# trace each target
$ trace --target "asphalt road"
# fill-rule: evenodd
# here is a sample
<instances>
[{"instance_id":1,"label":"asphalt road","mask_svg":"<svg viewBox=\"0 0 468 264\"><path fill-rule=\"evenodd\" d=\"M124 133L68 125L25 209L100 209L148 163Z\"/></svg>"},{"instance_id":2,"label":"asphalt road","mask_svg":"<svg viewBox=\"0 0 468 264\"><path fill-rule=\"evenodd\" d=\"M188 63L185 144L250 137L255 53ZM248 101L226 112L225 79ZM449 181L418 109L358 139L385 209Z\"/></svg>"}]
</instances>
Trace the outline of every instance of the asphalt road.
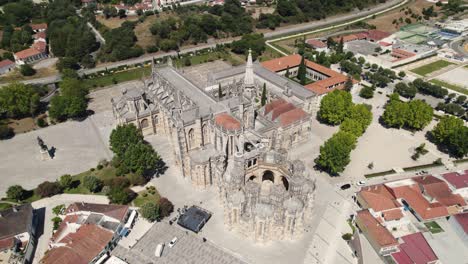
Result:
<instances>
[{"instance_id":1,"label":"asphalt road","mask_svg":"<svg viewBox=\"0 0 468 264\"><path fill-rule=\"evenodd\" d=\"M342 16L338 16L318 21L314 21L306 23L280 28L264 34L265 38L270 39L282 36L306 31L343 22L343 24L350 20L369 15L386 10L390 10L393 6L403 1L400 0L392 0L383 4L357 12L353 12ZM90 69L84 69L79 71L79 74L90 74L107 69L114 68L125 65L131 65L146 62L152 59L160 59L168 55L173 56L177 55L176 50L161 54L146 54L140 57L122 61L120 61ZM212 48L219 44L223 44L230 43L237 39L231 39L229 40L220 40L222 41L212 40L206 44L198 45L194 47L183 49L178 52L181 54L188 53L208 48ZM33 79L23 82L30 84L48 84L60 80L59 74L56 75L38 79ZM335 25L339 27L341 25Z\"/></svg>"}]
</instances>

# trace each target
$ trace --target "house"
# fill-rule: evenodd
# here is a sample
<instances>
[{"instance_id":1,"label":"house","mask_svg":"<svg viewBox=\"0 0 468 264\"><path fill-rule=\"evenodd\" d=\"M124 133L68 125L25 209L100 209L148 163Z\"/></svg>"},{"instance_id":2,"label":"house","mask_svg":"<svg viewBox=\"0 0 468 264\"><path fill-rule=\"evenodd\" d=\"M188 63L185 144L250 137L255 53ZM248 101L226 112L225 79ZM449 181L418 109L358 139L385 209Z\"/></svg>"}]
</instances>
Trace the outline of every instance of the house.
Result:
<instances>
[{"instance_id":1,"label":"house","mask_svg":"<svg viewBox=\"0 0 468 264\"><path fill-rule=\"evenodd\" d=\"M315 50L319 52L328 52L329 50L326 43L323 42L317 39L308 39L307 41L306 39L306 44Z\"/></svg>"},{"instance_id":2,"label":"house","mask_svg":"<svg viewBox=\"0 0 468 264\"><path fill-rule=\"evenodd\" d=\"M379 255L386 256L399 251L399 244L395 237L375 218L371 214L368 209L365 209L357 212L355 218L355 222L361 232L365 235L369 242L375 250Z\"/></svg>"},{"instance_id":3,"label":"house","mask_svg":"<svg viewBox=\"0 0 468 264\"><path fill-rule=\"evenodd\" d=\"M37 41L29 48L18 52L14 54L14 56L16 64L21 65L31 63L33 63L40 60L45 59L48 57L47 50L47 46L46 42L41 41Z\"/></svg>"},{"instance_id":4,"label":"house","mask_svg":"<svg viewBox=\"0 0 468 264\"><path fill-rule=\"evenodd\" d=\"M50 249L42 259L40 263L49 264L77 264L95 262L107 255L108 251L112 250L122 236L127 234L128 230L125 226L130 214L129 206L123 205L114 205L83 203L73 203L65 210L62 223L53 235L49 244Z\"/></svg>"},{"instance_id":5,"label":"house","mask_svg":"<svg viewBox=\"0 0 468 264\"><path fill-rule=\"evenodd\" d=\"M371 30L369 30L365 33L366 35L365 39L372 42L377 42L390 36L392 34L384 31L373 29Z\"/></svg>"},{"instance_id":6,"label":"house","mask_svg":"<svg viewBox=\"0 0 468 264\"><path fill-rule=\"evenodd\" d=\"M456 172L452 172L444 174L442 176L449 185L450 188L453 193L461 195L465 200L468 200L468 170L464 170L466 171Z\"/></svg>"},{"instance_id":7,"label":"house","mask_svg":"<svg viewBox=\"0 0 468 264\"><path fill-rule=\"evenodd\" d=\"M324 95L336 89L343 89L348 77L331 69L308 60L305 60L306 70L306 77L314 82L306 85L303 87L319 95ZM289 74L289 77L297 76L299 67L301 63L302 57L298 54L291 55L282 57L263 62L261 64L264 68L283 76ZM358 83L353 80L353 84Z\"/></svg>"},{"instance_id":8,"label":"house","mask_svg":"<svg viewBox=\"0 0 468 264\"><path fill-rule=\"evenodd\" d=\"M38 221L38 217L35 211L30 204L25 204L23 205L17 206L4 210L0 211L0 252L3 251L13 250L15 252L22 252L24 255L24 263L31 263L32 261L37 232L36 228Z\"/></svg>"},{"instance_id":9,"label":"house","mask_svg":"<svg viewBox=\"0 0 468 264\"><path fill-rule=\"evenodd\" d=\"M448 222L450 223L457 234L468 248L468 212L464 213L458 214L451 217L450 218Z\"/></svg>"},{"instance_id":10,"label":"house","mask_svg":"<svg viewBox=\"0 0 468 264\"><path fill-rule=\"evenodd\" d=\"M38 24L30 24L31 27L34 33L42 32L46 31L48 27L46 23L42 23Z\"/></svg>"},{"instance_id":11,"label":"house","mask_svg":"<svg viewBox=\"0 0 468 264\"><path fill-rule=\"evenodd\" d=\"M416 233L404 236L399 239L400 242L399 247L400 248L399 252L392 253L391 256L396 264L433 264L440 263L438 258L429 244L424 237L422 233L418 232Z\"/></svg>"},{"instance_id":12,"label":"house","mask_svg":"<svg viewBox=\"0 0 468 264\"><path fill-rule=\"evenodd\" d=\"M2 75L11 71L16 67L16 64L12 61L8 59L0 61L0 75Z\"/></svg>"}]
</instances>

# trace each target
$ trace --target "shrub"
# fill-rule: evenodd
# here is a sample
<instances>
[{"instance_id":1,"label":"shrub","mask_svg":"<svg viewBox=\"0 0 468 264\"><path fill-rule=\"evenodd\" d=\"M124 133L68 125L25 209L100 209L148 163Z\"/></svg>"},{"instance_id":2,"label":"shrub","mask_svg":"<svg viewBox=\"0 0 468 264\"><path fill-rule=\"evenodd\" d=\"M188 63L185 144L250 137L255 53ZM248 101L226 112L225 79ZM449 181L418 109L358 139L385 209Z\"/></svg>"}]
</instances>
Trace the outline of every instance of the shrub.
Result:
<instances>
[{"instance_id":1,"label":"shrub","mask_svg":"<svg viewBox=\"0 0 468 264\"><path fill-rule=\"evenodd\" d=\"M63 220L59 217L57 216L53 218L52 217L53 226L53 230L57 230L59 227L62 221Z\"/></svg>"},{"instance_id":2,"label":"shrub","mask_svg":"<svg viewBox=\"0 0 468 264\"><path fill-rule=\"evenodd\" d=\"M136 193L135 193L130 189L129 188L121 189L115 188L111 188L107 195L111 203L118 204L127 204L131 201L136 197Z\"/></svg>"},{"instance_id":3,"label":"shrub","mask_svg":"<svg viewBox=\"0 0 468 264\"><path fill-rule=\"evenodd\" d=\"M350 241L352 238L352 234L351 233L347 233L343 235L342 236L343 240L348 241Z\"/></svg>"},{"instance_id":4,"label":"shrub","mask_svg":"<svg viewBox=\"0 0 468 264\"><path fill-rule=\"evenodd\" d=\"M57 182L52 182L46 181L42 183L36 188L36 194L43 198L46 197L50 197L54 195L58 194L62 192L62 188L61 187Z\"/></svg>"},{"instance_id":5,"label":"shrub","mask_svg":"<svg viewBox=\"0 0 468 264\"><path fill-rule=\"evenodd\" d=\"M359 96L363 98L368 99L373 98L374 94L374 88L368 86L364 86L359 93Z\"/></svg>"},{"instance_id":6,"label":"shrub","mask_svg":"<svg viewBox=\"0 0 468 264\"><path fill-rule=\"evenodd\" d=\"M98 192L102 189L103 185L102 181L96 177L94 176L88 175L83 178L83 186L89 190L90 191L94 193Z\"/></svg>"},{"instance_id":7,"label":"shrub","mask_svg":"<svg viewBox=\"0 0 468 264\"><path fill-rule=\"evenodd\" d=\"M60 204L60 205L55 206L52 210L54 214L58 216L59 215L61 214L62 210L66 209L65 208L65 205L64 204Z\"/></svg>"},{"instance_id":8,"label":"shrub","mask_svg":"<svg viewBox=\"0 0 468 264\"><path fill-rule=\"evenodd\" d=\"M48 125L44 118L38 118L37 123L38 126L42 128L48 126Z\"/></svg>"},{"instance_id":9,"label":"shrub","mask_svg":"<svg viewBox=\"0 0 468 264\"><path fill-rule=\"evenodd\" d=\"M130 186L130 182L128 178L121 176L119 177L117 177L113 178L106 182L106 185L110 186L111 189L117 188L118 189L124 189Z\"/></svg>"},{"instance_id":10,"label":"shrub","mask_svg":"<svg viewBox=\"0 0 468 264\"><path fill-rule=\"evenodd\" d=\"M166 217L170 215L173 211L174 210L174 206L167 198L163 197L161 197L158 203L159 207L159 215L162 217Z\"/></svg>"},{"instance_id":11,"label":"shrub","mask_svg":"<svg viewBox=\"0 0 468 264\"><path fill-rule=\"evenodd\" d=\"M22 201L24 198L25 200L26 192L24 188L23 190L23 187L19 185L12 185L14 186L10 186L7 191L7 198L17 201Z\"/></svg>"},{"instance_id":12,"label":"shrub","mask_svg":"<svg viewBox=\"0 0 468 264\"><path fill-rule=\"evenodd\" d=\"M100 170L104 167L102 166L104 165L98 164L96 168L98 169L96 170Z\"/></svg>"},{"instance_id":13,"label":"shrub","mask_svg":"<svg viewBox=\"0 0 468 264\"><path fill-rule=\"evenodd\" d=\"M36 72L36 70L32 68L29 64L25 64L20 66L20 73L24 76L31 76L35 74Z\"/></svg>"},{"instance_id":14,"label":"shrub","mask_svg":"<svg viewBox=\"0 0 468 264\"><path fill-rule=\"evenodd\" d=\"M147 202L149 203L145 203L140 209L140 215L149 221L152 222L156 221L159 217L159 209L158 205L152 202Z\"/></svg>"},{"instance_id":15,"label":"shrub","mask_svg":"<svg viewBox=\"0 0 468 264\"><path fill-rule=\"evenodd\" d=\"M68 174L64 175L62 175L59 180L59 182L60 186L64 189L68 189L72 187L73 181L72 176Z\"/></svg>"},{"instance_id":16,"label":"shrub","mask_svg":"<svg viewBox=\"0 0 468 264\"><path fill-rule=\"evenodd\" d=\"M8 139L14 136L14 132L12 128L11 128L6 125L0 125L0 140L7 139Z\"/></svg>"}]
</instances>

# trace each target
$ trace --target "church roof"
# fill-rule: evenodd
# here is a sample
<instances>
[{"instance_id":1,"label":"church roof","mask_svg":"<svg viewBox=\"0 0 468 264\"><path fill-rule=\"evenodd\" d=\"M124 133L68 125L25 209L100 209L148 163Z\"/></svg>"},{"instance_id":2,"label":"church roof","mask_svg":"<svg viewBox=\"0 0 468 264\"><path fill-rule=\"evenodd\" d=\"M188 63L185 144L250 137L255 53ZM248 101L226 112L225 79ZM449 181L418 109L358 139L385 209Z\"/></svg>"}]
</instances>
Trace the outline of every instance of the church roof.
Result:
<instances>
[{"instance_id":1,"label":"church roof","mask_svg":"<svg viewBox=\"0 0 468 264\"><path fill-rule=\"evenodd\" d=\"M230 115L226 113L222 113L215 116L215 123L220 126L228 130L237 130L241 128L241 125L239 121Z\"/></svg>"}]
</instances>

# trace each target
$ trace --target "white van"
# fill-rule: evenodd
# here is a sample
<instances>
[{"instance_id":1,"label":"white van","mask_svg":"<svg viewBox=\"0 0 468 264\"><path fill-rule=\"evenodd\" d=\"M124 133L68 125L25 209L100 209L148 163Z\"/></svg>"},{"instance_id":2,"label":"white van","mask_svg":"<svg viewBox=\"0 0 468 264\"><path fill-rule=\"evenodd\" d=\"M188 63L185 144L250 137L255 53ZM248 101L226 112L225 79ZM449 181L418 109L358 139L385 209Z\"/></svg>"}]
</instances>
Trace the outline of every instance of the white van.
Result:
<instances>
[{"instance_id":1,"label":"white van","mask_svg":"<svg viewBox=\"0 0 468 264\"><path fill-rule=\"evenodd\" d=\"M178 239L179 238L175 237L170 241L169 246L171 248L174 246Z\"/></svg>"},{"instance_id":2,"label":"white van","mask_svg":"<svg viewBox=\"0 0 468 264\"><path fill-rule=\"evenodd\" d=\"M164 243L160 243L162 244L158 244L155 251L155 256L157 257L161 257L164 247Z\"/></svg>"}]
</instances>

